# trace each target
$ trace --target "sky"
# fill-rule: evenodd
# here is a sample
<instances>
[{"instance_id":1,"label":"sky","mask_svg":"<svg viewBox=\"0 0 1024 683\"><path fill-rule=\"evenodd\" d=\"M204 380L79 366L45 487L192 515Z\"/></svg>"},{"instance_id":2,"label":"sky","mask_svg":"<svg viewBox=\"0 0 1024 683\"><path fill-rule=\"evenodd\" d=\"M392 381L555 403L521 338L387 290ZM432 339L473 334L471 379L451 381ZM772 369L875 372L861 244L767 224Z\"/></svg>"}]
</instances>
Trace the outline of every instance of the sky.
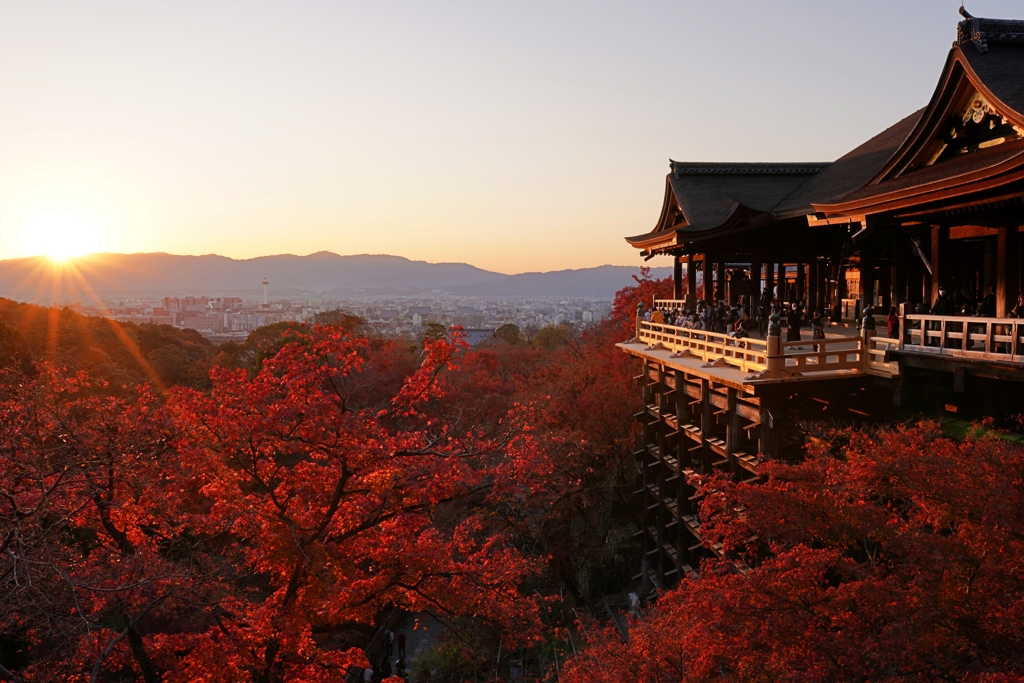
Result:
<instances>
[{"instance_id":1,"label":"sky","mask_svg":"<svg viewBox=\"0 0 1024 683\"><path fill-rule=\"evenodd\" d=\"M652 230L660 212L669 158L692 161L830 161L928 102L955 34L959 1L937 0L621 2L269 1L12 1L0 3L0 258L89 250L223 255L239 258L281 253L384 253L433 262L465 262L504 273L642 263L622 237ZM1024 18L1020 0L972 0L967 7L977 17Z\"/></svg>"}]
</instances>

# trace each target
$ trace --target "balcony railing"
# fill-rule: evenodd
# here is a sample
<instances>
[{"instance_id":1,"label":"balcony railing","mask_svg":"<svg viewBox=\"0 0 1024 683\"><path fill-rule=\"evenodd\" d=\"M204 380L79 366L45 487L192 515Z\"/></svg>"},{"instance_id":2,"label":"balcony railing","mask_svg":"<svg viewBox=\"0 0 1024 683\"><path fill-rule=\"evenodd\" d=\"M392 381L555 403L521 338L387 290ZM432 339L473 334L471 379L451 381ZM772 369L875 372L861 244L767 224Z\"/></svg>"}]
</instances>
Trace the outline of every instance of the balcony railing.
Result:
<instances>
[{"instance_id":1,"label":"balcony railing","mask_svg":"<svg viewBox=\"0 0 1024 683\"><path fill-rule=\"evenodd\" d=\"M767 342L763 340L744 338L735 338L725 334L650 322L642 320L638 324L638 338L652 346L659 344L677 356L693 356L705 361L720 361L746 371L757 372L767 369Z\"/></svg>"},{"instance_id":2,"label":"balcony railing","mask_svg":"<svg viewBox=\"0 0 1024 683\"><path fill-rule=\"evenodd\" d=\"M1005 363L1024 363L1024 319L991 318L913 314L905 314L902 318L901 336L902 340L901 351L939 355Z\"/></svg>"},{"instance_id":3,"label":"balcony railing","mask_svg":"<svg viewBox=\"0 0 1024 683\"><path fill-rule=\"evenodd\" d=\"M886 361L886 351L897 346L897 340L869 336L867 344L862 337L834 337L826 339L797 342L782 342L779 337L770 337L766 340L733 337L719 333L645 321L641 319L637 324L637 338L651 347L670 351L675 358L692 357L717 366L730 366L746 372L755 373L748 379L781 379L786 377L815 375L820 373L861 372L891 377L899 373L895 362Z\"/></svg>"},{"instance_id":4,"label":"balcony railing","mask_svg":"<svg viewBox=\"0 0 1024 683\"><path fill-rule=\"evenodd\" d=\"M738 338L716 332L648 322L642 319L637 320L637 339L653 347L659 346L679 357L691 356L716 365L733 367L756 374L749 379L777 379L843 371L893 378L899 374L899 362L889 359L891 351L945 356L978 361L1024 364L1024 319L990 318L910 314L908 304L901 308L901 339L883 337L862 331L860 336L842 337L783 343L777 336L766 339ZM655 300L656 307L674 312L684 308L683 301Z\"/></svg>"}]
</instances>

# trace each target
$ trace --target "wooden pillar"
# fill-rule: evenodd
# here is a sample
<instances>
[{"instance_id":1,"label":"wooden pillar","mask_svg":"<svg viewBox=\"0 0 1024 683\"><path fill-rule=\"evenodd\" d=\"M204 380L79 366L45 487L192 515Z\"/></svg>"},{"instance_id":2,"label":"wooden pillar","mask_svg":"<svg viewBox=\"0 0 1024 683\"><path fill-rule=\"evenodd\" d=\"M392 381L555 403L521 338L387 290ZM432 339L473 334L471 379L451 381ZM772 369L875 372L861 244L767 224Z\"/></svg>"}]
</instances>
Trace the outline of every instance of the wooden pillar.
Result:
<instances>
[{"instance_id":1,"label":"wooden pillar","mask_svg":"<svg viewBox=\"0 0 1024 683\"><path fill-rule=\"evenodd\" d=\"M819 310L818 295L818 276L819 264L817 260L811 260L808 265L807 307L811 312Z\"/></svg>"},{"instance_id":2,"label":"wooden pillar","mask_svg":"<svg viewBox=\"0 0 1024 683\"><path fill-rule=\"evenodd\" d=\"M987 237L984 242L983 286L983 296L988 294L990 288L995 286L995 249L998 238L994 239Z\"/></svg>"},{"instance_id":3,"label":"wooden pillar","mask_svg":"<svg viewBox=\"0 0 1024 683\"><path fill-rule=\"evenodd\" d=\"M713 435L712 423L713 415L713 406L711 402L711 389L709 380L701 378L702 413L701 420L701 435L702 439L701 443L703 447L701 451L702 457L702 462L701 471L703 472L707 463L710 463L710 449L709 440Z\"/></svg>"},{"instance_id":4,"label":"wooden pillar","mask_svg":"<svg viewBox=\"0 0 1024 683\"><path fill-rule=\"evenodd\" d=\"M860 300L860 311L863 312L869 304L874 305L873 299L875 275L874 271L875 263L875 256L873 248L866 245L861 247L860 254L860 283L861 287Z\"/></svg>"},{"instance_id":5,"label":"wooden pillar","mask_svg":"<svg viewBox=\"0 0 1024 683\"><path fill-rule=\"evenodd\" d=\"M805 302L806 298L806 283L807 279L805 274L806 268L806 264L802 263L797 263L796 280L796 301ZM806 310L806 303L804 307Z\"/></svg>"},{"instance_id":6,"label":"wooden pillar","mask_svg":"<svg viewBox=\"0 0 1024 683\"><path fill-rule=\"evenodd\" d=\"M677 301L682 300L683 293L682 257L679 253L673 256L673 283L674 287L673 294L673 299Z\"/></svg>"},{"instance_id":7,"label":"wooden pillar","mask_svg":"<svg viewBox=\"0 0 1024 683\"><path fill-rule=\"evenodd\" d=\"M752 288L750 305L752 309L756 305L760 298L762 290L762 263L759 261L751 261L750 277L752 284Z\"/></svg>"},{"instance_id":8,"label":"wooden pillar","mask_svg":"<svg viewBox=\"0 0 1024 683\"><path fill-rule=\"evenodd\" d=\"M1020 289L1020 247L1021 241L1017 226L1009 226L998 228L996 255L996 277L997 317L1006 317L1015 305L1016 299Z\"/></svg>"},{"instance_id":9,"label":"wooden pillar","mask_svg":"<svg viewBox=\"0 0 1024 683\"><path fill-rule=\"evenodd\" d=\"M703 266L704 268L704 285L703 298L706 302L710 302L713 296L715 285L715 266L713 261L705 253Z\"/></svg>"},{"instance_id":10,"label":"wooden pillar","mask_svg":"<svg viewBox=\"0 0 1024 683\"><path fill-rule=\"evenodd\" d=\"M826 296L827 292L826 281L826 264L824 260L815 260L816 271L815 281L816 293L814 305L815 310L824 311L827 305Z\"/></svg>"},{"instance_id":11,"label":"wooden pillar","mask_svg":"<svg viewBox=\"0 0 1024 683\"><path fill-rule=\"evenodd\" d=\"M892 246L892 260L890 270L890 306L898 306L908 300L907 283L907 276L908 272L905 240L903 239L899 228L893 231Z\"/></svg>"},{"instance_id":12,"label":"wooden pillar","mask_svg":"<svg viewBox=\"0 0 1024 683\"><path fill-rule=\"evenodd\" d=\"M784 263L781 262L777 264L777 271L776 286L778 294L777 298L780 302L786 300L788 296L788 284L786 278L786 267Z\"/></svg>"},{"instance_id":13,"label":"wooden pillar","mask_svg":"<svg viewBox=\"0 0 1024 683\"><path fill-rule=\"evenodd\" d=\"M726 266L724 261L716 262L716 287L714 295L724 299L727 295Z\"/></svg>"},{"instance_id":14,"label":"wooden pillar","mask_svg":"<svg viewBox=\"0 0 1024 683\"><path fill-rule=\"evenodd\" d=\"M691 423L692 419L691 417L690 398L685 391L686 387L686 377L685 373L679 370L674 370L675 382L676 414L678 423L680 426ZM680 443L684 443L684 439L680 439Z\"/></svg>"},{"instance_id":15,"label":"wooden pillar","mask_svg":"<svg viewBox=\"0 0 1024 683\"><path fill-rule=\"evenodd\" d=\"M760 454L769 460L777 455L774 442L774 430L773 417L766 405L766 401L762 397L760 409L760 420L761 424L759 428L760 436L758 445Z\"/></svg>"},{"instance_id":16,"label":"wooden pillar","mask_svg":"<svg viewBox=\"0 0 1024 683\"><path fill-rule=\"evenodd\" d=\"M687 284L686 307L691 310L695 308L695 304L697 291L696 282L696 263L692 254L687 256L686 277Z\"/></svg>"},{"instance_id":17,"label":"wooden pillar","mask_svg":"<svg viewBox=\"0 0 1024 683\"><path fill-rule=\"evenodd\" d=\"M766 264L765 273L765 291L767 292L770 299L775 299L776 265L774 262L770 261Z\"/></svg>"},{"instance_id":18,"label":"wooden pillar","mask_svg":"<svg viewBox=\"0 0 1024 683\"><path fill-rule=\"evenodd\" d=\"M933 224L931 231L931 258L932 272L929 304L935 301L938 297L939 286L950 286L948 280L950 260L947 254L949 231L948 227Z\"/></svg>"},{"instance_id":19,"label":"wooden pillar","mask_svg":"<svg viewBox=\"0 0 1024 683\"><path fill-rule=\"evenodd\" d=\"M735 475L738 467L735 454L739 450L740 436L740 423L737 404L737 389L729 387L727 391L727 405L729 421L727 425L726 444L726 450L729 463L729 471Z\"/></svg>"}]
</instances>

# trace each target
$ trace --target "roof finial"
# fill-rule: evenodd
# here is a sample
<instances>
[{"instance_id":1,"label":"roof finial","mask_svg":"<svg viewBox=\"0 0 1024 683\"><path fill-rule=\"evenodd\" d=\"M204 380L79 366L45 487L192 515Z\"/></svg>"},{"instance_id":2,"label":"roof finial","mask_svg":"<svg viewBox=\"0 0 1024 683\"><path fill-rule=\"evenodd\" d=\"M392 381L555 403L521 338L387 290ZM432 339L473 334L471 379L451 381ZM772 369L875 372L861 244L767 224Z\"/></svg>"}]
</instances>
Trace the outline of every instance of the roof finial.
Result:
<instances>
[{"instance_id":1,"label":"roof finial","mask_svg":"<svg viewBox=\"0 0 1024 683\"><path fill-rule=\"evenodd\" d=\"M958 12L965 18L968 19L973 19L973 17L965 8L963 2L962 2Z\"/></svg>"}]
</instances>

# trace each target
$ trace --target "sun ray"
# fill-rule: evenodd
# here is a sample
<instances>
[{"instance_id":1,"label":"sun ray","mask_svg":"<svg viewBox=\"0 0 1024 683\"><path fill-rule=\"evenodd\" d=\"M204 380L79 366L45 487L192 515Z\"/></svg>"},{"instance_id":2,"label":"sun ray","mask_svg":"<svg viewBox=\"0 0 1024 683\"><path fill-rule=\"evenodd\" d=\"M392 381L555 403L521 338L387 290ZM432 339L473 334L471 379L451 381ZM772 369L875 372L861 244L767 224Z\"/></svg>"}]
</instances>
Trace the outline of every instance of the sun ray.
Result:
<instances>
[{"instance_id":1,"label":"sun ray","mask_svg":"<svg viewBox=\"0 0 1024 683\"><path fill-rule=\"evenodd\" d=\"M142 369L156 389L162 394L166 392L167 388L144 356L136 343L118 322L112 318L105 304L92 288L72 261L68 261L64 266L64 270L69 276L68 281L79 280L83 293L91 299L105 321L110 327Z\"/></svg>"}]
</instances>

